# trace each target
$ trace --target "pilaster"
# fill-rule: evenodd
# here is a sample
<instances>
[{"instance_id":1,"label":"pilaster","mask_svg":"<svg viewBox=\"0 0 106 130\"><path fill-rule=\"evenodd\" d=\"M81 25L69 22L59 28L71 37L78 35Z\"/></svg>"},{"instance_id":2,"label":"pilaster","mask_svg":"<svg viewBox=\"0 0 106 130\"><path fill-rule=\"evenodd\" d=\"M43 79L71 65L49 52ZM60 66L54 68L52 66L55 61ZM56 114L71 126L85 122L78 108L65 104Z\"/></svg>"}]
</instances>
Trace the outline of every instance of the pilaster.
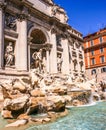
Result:
<instances>
[{"instance_id":1,"label":"pilaster","mask_svg":"<svg viewBox=\"0 0 106 130\"><path fill-rule=\"evenodd\" d=\"M67 38L62 38L61 43L62 41L63 54L62 53L63 58L62 69L62 73L65 74L69 74L69 53L68 46L68 42Z\"/></svg>"},{"instance_id":2,"label":"pilaster","mask_svg":"<svg viewBox=\"0 0 106 130\"><path fill-rule=\"evenodd\" d=\"M17 64L16 65L18 70L25 70L25 72L28 68L27 67L27 62L28 64L27 59L28 59L27 56L28 58L27 53L27 19L26 15L22 14L18 15L17 30L17 31L19 34L19 36L17 46L17 63L16 61Z\"/></svg>"},{"instance_id":3,"label":"pilaster","mask_svg":"<svg viewBox=\"0 0 106 130\"><path fill-rule=\"evenodd\" d=\"M47 57L46 64L46 70L48 74L50 71L50 61L49 50L50 52L49 48L46 48L46 59Z\"/></svg>"},{"instance_id":4,"label":"pilaster","mask_svg":"<svg viewBox=\"0 0 106 130\"><path fill-rule=\"evenodd\" d=\"M50 69L51 73L57 73L57 52L56 39L56 35L54 30L51 34L51 39L52 47L50 55Z\"/></svg>"},{"instance_id":5,"label":"pilaster","mask_svg":"<svg viewBox=\"0 0 106 130\"><path fill-rule=\"evenodd\" d=\"M0 3L0 68L2 68L4 63L3 60L4 62L4 15L3 11L5 6L3 0L1 0Z\"/></svg>"}]
</instances>

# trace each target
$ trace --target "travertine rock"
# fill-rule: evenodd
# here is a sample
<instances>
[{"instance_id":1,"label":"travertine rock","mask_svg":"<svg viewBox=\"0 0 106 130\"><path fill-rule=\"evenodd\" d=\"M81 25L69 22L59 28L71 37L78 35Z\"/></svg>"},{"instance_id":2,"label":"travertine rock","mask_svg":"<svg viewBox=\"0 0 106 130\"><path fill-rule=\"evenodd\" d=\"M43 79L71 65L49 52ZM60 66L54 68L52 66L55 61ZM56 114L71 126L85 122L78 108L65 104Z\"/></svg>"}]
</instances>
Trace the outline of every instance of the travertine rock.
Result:
<instances>
[{"instance_id":1,"label":"travertine rock","mask_svg":"<svg viewBox=\"0 0 106 130\"><path fill-rule=\"evenodd\" d=\"M18 127L24 125L29 121L26 120L17 120L17 121L10 124L6 125L6 127Z\"/></svg>"},{"instance_id":2,"label":"travertine rock","mask_svg":"<svg viewBox=\"0 0 106 130\"><path fill-rule=\"evenodd\" d=\"M11 111L6 110L2 110L1 114L4 119L13 119L13 117L11 113Z\"/></svg>"}]
</instances>

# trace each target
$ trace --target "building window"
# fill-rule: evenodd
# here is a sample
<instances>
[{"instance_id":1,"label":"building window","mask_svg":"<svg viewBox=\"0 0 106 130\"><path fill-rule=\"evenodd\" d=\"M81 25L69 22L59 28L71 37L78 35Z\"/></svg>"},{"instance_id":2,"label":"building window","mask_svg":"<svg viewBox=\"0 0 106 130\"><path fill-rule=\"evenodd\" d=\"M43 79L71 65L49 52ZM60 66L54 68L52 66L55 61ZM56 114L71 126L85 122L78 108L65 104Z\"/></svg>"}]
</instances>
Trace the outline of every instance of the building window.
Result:
<instances>
[{"instance_id":1,"label":"building window","mask_svg":"<svg viewBox=\"0 0 106 130\"><path fill-rule=\"evenodd\" d=\"M105 61L105 60L104 56L101 56L100 59L100 63L104 63Z\"/></svg>"},{"instance_id":2,"label":"building window","mask_svg":"<svg viewBox=\"0 0 106 130\"><path fill-rule=\"evenodd\" d=\"M103 47L100 48L100 53L103 53L104 51Z\"/></svg>"},{"instance_id":3,"label":"building window","mask_svg":"<svg viewBox=\"0 0 106 130\"><path fill-rule=\"evenodd\" d=\"M56 38L57 46L60 46L61 48L61 39L59 35L56 35Z\"/></svg>"},{"instance_id":4,"label":"building window","mask_svg":"<svg viewBox=\"0 0 106 130\"><path fill-rule=\"evenodd\" d=\"M93 46L94 44L92 39L90 42L90 46Z\"/></svg>"},{"instance_id":5,"label":"building window","mask_svg":"<svg viewBox=\"0 0 106 130\"><path fill-rule=\"evenodd\" d=\"M96 69L93 69L91 72L92 75L96 74Z\"/></svg>"},{"instance_id":6,"label":"building window","mask_svg":"<svg viewBox=\"0 0 106 130\"><path fill-rule=\"evenodd\" d=\"M95 58L92 58L91 60L91 64L94 65L95 63Z\"/></svg>"},{"instance_id":7,"label":"building window","mask_svg":"<svg viewBox=\"0 0 106 130\"><path fill-rule=\"evenodd\" d=\"M94 53L94 50L91 50L91 54L93 57Z\"/></svg>"},{"instance_id":8,"label":"building window","mask_svg":"<svg viewBox=\"0 0 106 130\"><path fill-rule=\"evenodd\" d=\"M102 73L106 72L106 68L101 68L101 73Z\"/></svg>"},{"instance_id":9,"label":"building window","mask_svg":"<svg viewBox=\"0 0 106 130\"><path fill-rule=\"evenodd\" d=\"M102 37L100 37L99 40L100 43L104 42L103 41Z\"/></svg>"}]
</instances>

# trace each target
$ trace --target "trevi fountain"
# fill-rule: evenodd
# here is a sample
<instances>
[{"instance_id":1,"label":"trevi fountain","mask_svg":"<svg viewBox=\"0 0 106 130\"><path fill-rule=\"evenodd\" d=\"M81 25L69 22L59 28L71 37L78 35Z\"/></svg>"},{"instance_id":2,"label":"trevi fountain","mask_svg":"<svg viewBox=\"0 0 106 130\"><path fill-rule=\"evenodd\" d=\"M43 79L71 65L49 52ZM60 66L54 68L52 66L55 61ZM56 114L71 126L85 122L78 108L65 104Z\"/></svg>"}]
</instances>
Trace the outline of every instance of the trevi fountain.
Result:
<instances>
[{"instance_id":1,"label":"trevi fountain","mask_svg":"<svg viewBox=\"0 0 106 130\"><path fill-rule=\"evenodd\" d=\"M17 129L22 130L77 130L106 130L106 85L105 81L97 83L95 78L91 80L87 79L85 73L84 53L82 43L83 45L83 41L82 34L73 28L67 23L68 17L64 9L57 5L51 0L0 0L0 130L13 130Z\"/></svg>"}]
</instances>

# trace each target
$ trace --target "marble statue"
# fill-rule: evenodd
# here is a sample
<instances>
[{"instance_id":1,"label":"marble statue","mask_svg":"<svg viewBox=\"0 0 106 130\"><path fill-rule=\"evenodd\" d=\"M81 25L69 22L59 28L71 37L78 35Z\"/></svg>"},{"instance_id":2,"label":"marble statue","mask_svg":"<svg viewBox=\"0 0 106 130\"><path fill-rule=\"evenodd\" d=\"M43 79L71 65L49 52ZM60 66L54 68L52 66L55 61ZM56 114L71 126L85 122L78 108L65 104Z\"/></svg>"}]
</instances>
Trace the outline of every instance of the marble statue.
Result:
<instances>
[{"instance_id":1,"label":"marble statue","mask_svg":"<svg viewBox=\"0 0 106 130\"><path fill-rule=\"evenodd\" d=\"M36 51L32 54L32 58L35 60L34 63L35 68L37 68L39 72L43 72L43 68L44 66L42 56L42 50L41 48L38 52Z\"/></svg>"},{"instance_id":2,"label":"marble statue","mask_svg":"<svg viewBox=\"0 0 106 130\"><path fill-rule=\"evenodd\" d=\"M57 59L57 66L58 72L61 72L62 64L63 60L60 54L59 56L58 54Z\"/></svg>"},{"instance_id":3,"label":"marble statue","mask_svg":"<svg viewBox=\"0 0 106 130\"><path fill-rule=\"evenodd\" d=\"M14 54L13 45L12 44L14 43L10 42L9 43L7 47L6 46L5 55L5 65L8 66L12 66L14 63Z\"/></svg>"}]
</instances>

